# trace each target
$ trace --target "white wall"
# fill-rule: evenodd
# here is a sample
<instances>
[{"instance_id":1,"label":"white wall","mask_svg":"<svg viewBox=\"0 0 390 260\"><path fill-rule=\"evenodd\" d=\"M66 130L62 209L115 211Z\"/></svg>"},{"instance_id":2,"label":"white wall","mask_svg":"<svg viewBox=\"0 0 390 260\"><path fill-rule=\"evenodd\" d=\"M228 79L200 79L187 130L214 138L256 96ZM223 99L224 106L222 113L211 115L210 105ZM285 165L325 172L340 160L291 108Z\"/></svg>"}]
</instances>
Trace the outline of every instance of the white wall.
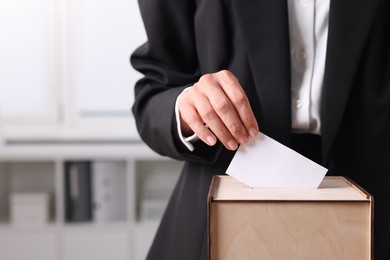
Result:
<instances>
[{"instance_id":1,"label":"white wall","mask_svg":"<svg viewBox=\"0 0 390 260\"><path fill-rule=\"evenodd\" d=\"M76 118L94 116L129 116L133 97L133 85L142 76L131 68L129 58L134 49L147 41L136 0L118 0L2 0L0 3L0 34L2 38L0 44L0 119L3 124L15 121L30 124L41 122L59 123Z\"/></svg>"}]
</instances>

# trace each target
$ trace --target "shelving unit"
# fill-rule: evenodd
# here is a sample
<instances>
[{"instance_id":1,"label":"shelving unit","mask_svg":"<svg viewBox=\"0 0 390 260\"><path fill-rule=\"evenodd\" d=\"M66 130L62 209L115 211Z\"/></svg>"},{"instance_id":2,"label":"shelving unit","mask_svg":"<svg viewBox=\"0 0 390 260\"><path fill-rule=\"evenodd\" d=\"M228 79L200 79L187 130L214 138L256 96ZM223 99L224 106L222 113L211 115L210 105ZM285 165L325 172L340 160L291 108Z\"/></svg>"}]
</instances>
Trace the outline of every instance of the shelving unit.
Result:
<instances>
[{"instance_id":1,"label":"shelving unit","mask_svg":"<svg viewBox=\"0 0 390 260\"><path fill-rule=\"evenodd\" d=\"M171 160L157 155L147 147L138 139L130 138L122 144L117 141L111 143L107 139L103 144L97 141L86 144L79 140L74 142L63 140L57 143L52 141L48 144L12 142L6 140L0 148L0 259L25 260L30 259L49 260L70 260L99 259L132 260L144 259L150 246L171 193L177 181L182 166L181 162ZM112 222L65 223L64 182L64 167L65 161L82 160L116 163L125 171L126 180L125 189L126 198L123 205L127 212L125 217ZM15 226L10 222L9 197L12 192L44 192L49 194L50 201L49 210L50 222L42 226Z\"/></svg>"},{"instance_id":2,"label":"shelving unit","mask_svg":"<svg viewBox=\"0 0 390 260\"><path fill-rule=\"evenodd\" d=\"M132 70L129 61L130 54L147 40L137 1L50 0L44 1L2 1L0 5L0 30L2 42L0 66L5 72L0 84L0 260L77 260L94 259L135 260L144 259L159 223L162 212L178 177L182 163L160 157L145 146L138 136L130 109L134 99L132 87L142 76L138 71ZM125 176L125 199L121 202L127 213L116 221L74 224L65 222L64 171L65 162L81 160L118 163ZM49 195L49 221L47 225L31 227L17 227L11 223L9 196L15 192L44 192Z\"/></svg>"}]
</instances>

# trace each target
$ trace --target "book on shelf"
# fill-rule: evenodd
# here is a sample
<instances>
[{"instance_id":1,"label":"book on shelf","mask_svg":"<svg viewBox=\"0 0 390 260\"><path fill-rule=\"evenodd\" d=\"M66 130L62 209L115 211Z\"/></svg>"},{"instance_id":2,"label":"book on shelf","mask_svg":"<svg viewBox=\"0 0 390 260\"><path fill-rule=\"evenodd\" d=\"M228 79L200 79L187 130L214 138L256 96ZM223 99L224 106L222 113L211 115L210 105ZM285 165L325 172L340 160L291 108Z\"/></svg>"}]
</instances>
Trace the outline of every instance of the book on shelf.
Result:
<instances>
[{"instance_id":1,"label":"book on shelf","mask_svg":"<svg viewBox=\"0 0 390 260\"><path fill-rule=\"evenodd\" d=\"M68 222L86 222L92 220L92 201L91 178L91 161L66 161L65 165L65 220Z\"/></svg>"}]
</instances>

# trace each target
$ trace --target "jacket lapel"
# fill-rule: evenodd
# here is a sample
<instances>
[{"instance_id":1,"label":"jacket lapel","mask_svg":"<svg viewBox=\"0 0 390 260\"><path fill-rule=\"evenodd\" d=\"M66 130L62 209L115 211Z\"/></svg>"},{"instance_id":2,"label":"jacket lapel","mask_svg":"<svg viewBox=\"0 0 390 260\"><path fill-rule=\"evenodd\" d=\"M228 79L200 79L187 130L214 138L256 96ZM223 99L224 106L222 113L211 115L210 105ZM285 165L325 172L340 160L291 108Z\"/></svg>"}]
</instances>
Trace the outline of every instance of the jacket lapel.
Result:
<instances>
[{"instance_id":1,"label":"jacket lapel","mask_svg":"<svg viewBox=\"0 0 390 260\"><path fill-rule=\"evenodd\" d=\"M331 3L329 17L329 27L324 84L322 96L322 146L323 162L327 164L330 150L340 124L346 106L353 81L357 72L358 65L367 39L377 5L379 0L333 0Z\"/></svg>"},{"instance_id":2,"label":"jacket lapel","mask_svg":"<svg viewBox=\"0 0 390 260\"><path fill-rule=\"evenodd\" d=\"M234 11L240 27L242 36L244 40L249 62L261 105L263 122L260 128L262 132L271 134L272 137L285 144L290 144L291 122L291 89L290 50L287 0L232 0ZM322 105L322 151L324 164L329 158L329 152L340 124L357 70L360 58L364 48L379 0L332 0L329 15L329 28Z\"/></svg>"},{"instance_id":3,"label":"jacket lapel","mask_svg":"<svg viewBox=\"0 0 390 260\"><path fill-rule=\"evenodd\" d=\"M291 122L291 110L290 105L291 101L290 72L290 51L287 0L232 0L234 12L238 21L242 36L245 43L246 51L262 109L261 114L262 121L260 127L261 131L270 135L281 143L290 144Z\"/></svg>"}]
</instances>

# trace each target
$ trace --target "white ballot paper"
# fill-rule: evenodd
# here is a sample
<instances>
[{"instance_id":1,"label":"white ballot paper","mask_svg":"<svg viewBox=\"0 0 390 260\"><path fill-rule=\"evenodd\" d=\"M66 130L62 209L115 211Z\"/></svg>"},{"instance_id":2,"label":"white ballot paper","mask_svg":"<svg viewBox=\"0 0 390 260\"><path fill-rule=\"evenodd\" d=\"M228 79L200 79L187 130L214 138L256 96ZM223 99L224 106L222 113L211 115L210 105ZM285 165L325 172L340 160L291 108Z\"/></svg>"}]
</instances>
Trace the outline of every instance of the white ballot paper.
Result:
<instances>
[{"instance_id":1,"label":"white ballot paper","mask_svg":"<svg viewBox=\"0 0 390 260\"><path fill-rule=\"evenodd\" d=\"M241 145L235 155L228 168L226 173L247 185L253 188L269 188L292 189L316 189L323 179L327 171L327 169L274 140L262 133L259 133L258 137L250 142L246 145Z\"/></svg>"}]
</instances>

